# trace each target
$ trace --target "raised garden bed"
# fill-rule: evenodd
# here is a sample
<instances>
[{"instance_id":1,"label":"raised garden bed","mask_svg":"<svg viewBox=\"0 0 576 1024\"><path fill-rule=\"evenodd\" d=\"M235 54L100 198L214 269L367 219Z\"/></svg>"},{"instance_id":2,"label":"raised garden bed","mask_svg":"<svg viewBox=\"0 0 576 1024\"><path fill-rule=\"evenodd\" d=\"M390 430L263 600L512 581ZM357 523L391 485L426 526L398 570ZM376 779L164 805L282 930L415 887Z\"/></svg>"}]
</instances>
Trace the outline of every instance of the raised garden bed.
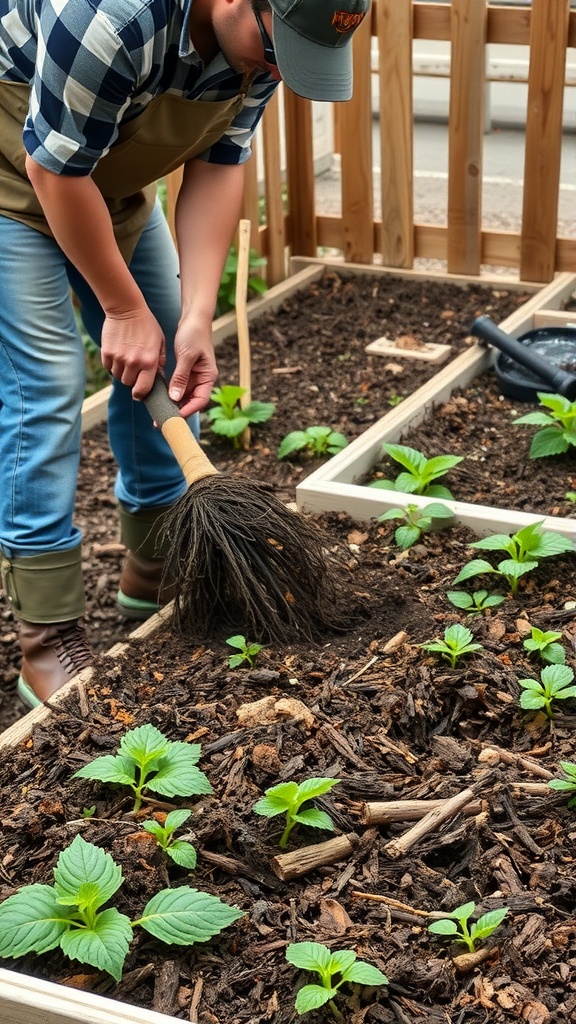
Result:
<instances>
[{"instance_id":1,"label":"raised garden bed","mask_svg":"<svg viewBox=\"0 0 576 1024\"><path fill-rule=\"evenodd\" d=\"M122 648L116 648L54 700L54 710L39 708L4 734L0 751L0 804L2 812L0 900L21 884L49 881L58 851L77 834L112 851L127 877L115 905L133 916L155 886L192 884L242 908L246 916L207 945L165 947L142 933L133 945L121 983L58 954L23 959L0 973L0 1016L9 1024L85 1024L164 1024L175 1019L210 1024L292 1023L295 992L305 978L284 959L287 942L311 940L353 950L389 975L387 989L343 990L337 1002L349 1022L491 1021L570 1021L576 1009L571 963L576 955L572 810L546 784L562 760L573 760L576 703L565 700L552 724L519 711L519 680L540 670L522 645L532 626L560 630L567 664L574 669L574 556L567 555L542 563L522 588L489 614L466 619L445 598L475 536L466 526L430 535L403 556L393 542L393 525L354 521L341 512L321 514L318 521L345 576L350 603L365 608L357 629L324 642L263 651L254 670L229 670L225 637L201 646L172 634L165 614ZM254 430L252 450L233 455L220 438L204 435L217 467L270 480L287 501L313 463L301 457L278 463L276 447L287 430L323 421L353 438L378 419L388 397L399 393L399 374L383 373L381 357L366 358L363 347L386 329L363 325L354 284L332 269L318 283L303 326L296 328L300 299L253 330L253 398L278 401L280 416ZM177 739L202 743L201 766L215 787L213 799L173 801L190 807L199 868L191 874L166 864L119 791L69 778L75 769L98 754L114 752L125 729L150 721ZM339 860L291 878L278 877L277 820L256 817L251 806L275 782L319 775L342 780L322 802L348 846ZM112 477L101 426L86 434L92 504L85 505L91 632L120 629L110 606L123 552L103 546L113 506L93 502ZM508 917L471 963L456 958L463 951L428 933L428 912L447 911L472 899L480 912L508 905ZM411 819L374 822L367 804L436 799L449 814L410 843ZM452 669L418 647L464 618L483 650ZM299 864L308 864L309 847L330 840L331 833L300 829L290 843ZM397 332L414 333L422 313L406 291ZM481 291L455 331L462 348L470 320L488 309ZM234 380L234 345L221 344L221 384ZM437 283L438 323L460 320ZM460 814L444 802L471 788L472 813ZM354 306L353 324L344 340L335 333L346 306ZM303 1018L315 1024L332 1019L326 1008ZM242 706L264 699L253 718L243 718ZM326 292L331 298L331 321L322 320ZM406 369L401 389L409 397L412 370ZM83 808L93 805L93 818L82 818Z\"/></svg>"}]
</instances>

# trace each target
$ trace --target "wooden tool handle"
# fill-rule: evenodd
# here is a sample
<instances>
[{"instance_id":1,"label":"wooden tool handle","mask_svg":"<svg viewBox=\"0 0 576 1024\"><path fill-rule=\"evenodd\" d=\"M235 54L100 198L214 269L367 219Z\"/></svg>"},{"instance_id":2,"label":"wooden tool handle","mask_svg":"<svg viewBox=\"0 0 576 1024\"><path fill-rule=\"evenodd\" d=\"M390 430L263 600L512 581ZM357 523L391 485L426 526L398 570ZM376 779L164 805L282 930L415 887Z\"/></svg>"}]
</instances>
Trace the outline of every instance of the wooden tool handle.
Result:
<instances>
[{"instance_id":1,"label":"wooden tool handle","mask_svg":"<svg viewBox=\"0 0 576 1024\"><path fill-rule=\"evenodd\" d=\"M157 424L170 447L182 471L188 486L207 476L217 474L217 470L208 459L185 420L181 417L179 408L169 397L165 380L157 375L152 389L143 401L153 419Z\"/></svg>"}]
</instances>

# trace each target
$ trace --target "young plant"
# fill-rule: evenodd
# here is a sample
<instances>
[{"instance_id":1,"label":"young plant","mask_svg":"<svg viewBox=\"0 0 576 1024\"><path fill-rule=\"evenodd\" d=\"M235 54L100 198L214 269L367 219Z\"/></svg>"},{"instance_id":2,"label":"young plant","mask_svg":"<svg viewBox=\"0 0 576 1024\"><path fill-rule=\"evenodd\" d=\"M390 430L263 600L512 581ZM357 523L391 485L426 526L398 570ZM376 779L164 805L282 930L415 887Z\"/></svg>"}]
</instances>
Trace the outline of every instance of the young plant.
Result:
<instances>
[{"instance_id":1,"label":"young plant","mask_svg":"<svg viewBox=\"0 0 576 1024\"><path fill-rule=\"evenodd\" d=\"M502 922L508 913L509 908L501 908L484 914L474 923L469 928L469 921L475 910L475 902L470 902L456 908L444 918L433 922L428 929L431 933L450 938L465 944L470 952L474 952L478 941L491 935Z\"/></svg>"},{"instance_id":2,"label":"young plant","mask_svg":"<svg viewBox=\"0 0 576 1024\"><path fill-rule=\"evenodd\" d=\"M315 942L290 943L286 950L286 958L289 963L298 968L319 974L321 984L308 984L299 990L296 998L295 1007L298 1014L303 1014L320 1007L328 1003L333 1014L337 1019L342 1020L343 1016L333 1001L341 986L346 983L375 986L388 984L388 978L379 969L364 961L357 959L357 955L354 951L345 949L332 952L325 945Z\"/></svg>"},{"instance_id":3,"label":"young plant","mask_svg":"<svg viewBox=\"0 0 576 1024\"><path fill-rule=\"evenodd\" d=\"M568 807L572 808L576 806L576 763L561 761L560 766L563 773L563 777L553 779L548 782L548 786L552 789L558 791L565 791L575 794L568 799Z\"/></svg>"},{"instance_id":4,"label":"young plant","mask_svg":"<svg viewBox=\"0 0 576 1024\"><path fill-rule=\"evenodd\" d=\"M391 508L377 518L381 522L393 519L400 519L404 522L397 527L394 534L396 543L401 550L407 550L419 540L423 532L428 532L440 521L453 520L453 513L444 505L440 503L431 503L421 508L413 504L408 504L404 509L398 508ZM445 521L444 525L449 525Z\"/></svg>"},{"instance_id":5,"label":"young plant","mask_svg":"<svg viewBox=\"0 0 576 1024\"><path fill-rule=\"evenodd\" d=\"M536 425L541 427L532 438L529 454L531 459L556 455L564 453L572 446L576 446L576 401L571 401L560 394L538 392L538 398L540 405L548 409L550 413L538 412L529 413L513 421L516 424Z\"/></svg>"},{"instance_id":6,"label":"young plant","mask_svg":"<svg viewBox=\"0 0 576 1024\"><path fill-rule=\"evenodd\" d=\"M563 700L576 696L576 685L571 685L574 679L574 672L570 667L563 664L551 664L542 669L540 680L529 678L517 680L523 691L520 698L520 706L525 710L543 710L546 716L550 719L554 717L554 710L552 705L555 700Z\"/></svg>"},{"instance_id":7,"label":"young plant","mask_svg":"<svg viewBox=\"0 0 576 1024\"><path fill-rule=\"evenodd\" d=\"M230 646L239 650L239 653L231 655L228 660L229 668L235 668L246 662L250 667L254 667L255 661L257 656L264 647L256 643L248 644L244 635L236 635L227 639L226 643Z\"/></svg>"},{"instance_id":8,"label":"young plant","mask_svg":"<svg viewBox=\"0 0 576 1024\"><path fill-rule=\"evenodd\" d=\"M314 457L331 456L336 454L348 445L348 441L343 434L333 430L329 427L315 425L305 429L291 432L283 438L278 449L278 459L280 460L300 451L304 451Z\"/></svg>"},{"instance_id":9,"label":"young plant","mask_svg":"<svg viewBox=\"0 0 576 1024\"><path fill-rule=\"evenodd\" d=\"M532 653L537 652L544 661L550 664L565 664L565 652L563 646L558 642L562 637L562 633L557 631L543 631L536 627L531 627L531 637L524 640L523 645L526 650Z\"/></svg>"},{"instance_id":10,"label":"young plant","mask_svg":"<svg viewBox=\"0 0 576 1024\"><path fill-rule=\"evenodd\" d=\"M125 785L131 788L135 796L134 811L139 810L144 794L148 791L163 797L188 796L212 793L212 787L206 775L195 766L201 755L201 745L169 740L152 724L146 724L127 732L122 739L117 754L100 756L77 771L72 777L96 780L104 783Z\"/></svg>"},{"instance_id":11,"label":"young plant","mask_svg":"<svg viewBox=\"0 0 576 1024\"><path fill-rule=\"evenodd\" d=\"M491 551L504 551L509 556L498 563L496 567L484 559L474 559L467 564L456 577L454 585L477 576L490 573L499 575L507 581L513 594L517 594L520 577L537 568L541 559L575 551L573 541L556 532L542 529L542 521L538 521L523 528L513 535L493 534L469 545L472 548Z\"/></svg>"},{"instance_id":12,"label":"young plant","mask_svg":"<svg viewBox=\"0 0 576 1024\"><path fill-rule=\"evenodd\" d=\"M258 800L253 809L255 813L268 817L273 817L281 814L285 814L285 829L278 844L282 848L286 848L292 829L298 824L334 831L334 825L328 814L314 807L301 810L302 805L330 791L341 780L329 778L311 778L301 783L291 782L281 783L266 790L264 796Z\"/></svg>"},{"instance_id":13,"label":"young plant","mask_svg":"<svg viewBox=\"0 0 576 1024\"><path fill-rule=\"evenodd\" d=\"M400 473L395 480L387 479L380 479L372 481L369 486L384 489L445 499L452 499L453 495L447 487L433 482L445 475L449 470L461 462L463 457L458 456L442 455L428 459L418 450L399 444L384 444L383 448L389 456L405 468L406 472Z\"/></svg>"},{"instance_id":14,"label":"young plant","mask_svg":"<svg viewBox=\"0 0 576 1024\"><path fill-rule=\"evenodd\" d=\"M165 819L164 825L153 819L144 821L142 826L146 831L154 836L159 847L178 865L190 869L195 869L197 861L197 855L194 846L188 841L174 838L175 831L192 815L190 810L181 809L169 812Z\"/></svg>"},{"instance_id":15,"label":"young plant","mask_svg":"<svg viewBox=\"0 0 576 1024\"><path fill-rule=\"evenodd\" d=\"M0 905L0 958L18 958L32 953L42 954L59 947L69 958L107 972L119 982L135 926L140 926L161 941L185 946L207 941L242 916L243 912L222 902L216 897L186 886L161 890L148 901L140 918L133 921L113 907L102 909L120 887L124 879L120 867L108 853L77 835L69 847L61 852L53 872L55 885L35 883L23 887Z\"/></svg>"},{"instance_id":16,"label":"young plant","mask_svg":"<svg viewBox=\"0 0 576 1024\"><path fill-rule=\"evenodd\" d=\"M447 598L455 607L464 611L470 614L478 614L491 608L496 607L505 601L505 596L497 594L490 594L485 590L474 591L472 595L464 591L451 591L447 591Z\"/></svg>"},{"instance_id":17,"label":"young plant","mask_svg":"<svg viewBox=\"0 0 576 1024\"><path fill-rule=\"evenodd\" d=\"M238 448L240 444L239 437L249 425L265 422L270 419L275 410L275 403L252 401L243 410L240 405L240 399L247 389L237 386L229 385L213 388L210 398L216 405L208 410L207 415L211 425L211 429L215 434L226 437L232 440L234 447Z\"/></svg>"},{"instance_id":18,"label":"young plant","mask_svg":"<svg viewBox=\"0 0 576 1024\"><path fill-rule=\"evenodd\" d=\"M231 245L225 264L218 291L216 310L216 316L221 316L235 308L236 302L236 291L238 272L238 254L235 247ZM267 285L263 278L251 272L266 264L266 260L258 255L257 251L251 247L249 256L248 296L252 297L258 294L264 294L267 290Z\"/></svg>"},{"instance_id":19,"label":"young plant","mask_svg":"<svg viewBox=\"0 0 576 1024\"><path fill-rule=\"evenodd\" d=\"M450 663L450 667L454 669L459 659L467 654L474 653L483 649L483 645L473 641L473 634L469 629L459 624L454 624L445 629L443 640L438 640L428 643L418 645L423 649L430 652L438 653Z\"/></svg>"}]
</instances>

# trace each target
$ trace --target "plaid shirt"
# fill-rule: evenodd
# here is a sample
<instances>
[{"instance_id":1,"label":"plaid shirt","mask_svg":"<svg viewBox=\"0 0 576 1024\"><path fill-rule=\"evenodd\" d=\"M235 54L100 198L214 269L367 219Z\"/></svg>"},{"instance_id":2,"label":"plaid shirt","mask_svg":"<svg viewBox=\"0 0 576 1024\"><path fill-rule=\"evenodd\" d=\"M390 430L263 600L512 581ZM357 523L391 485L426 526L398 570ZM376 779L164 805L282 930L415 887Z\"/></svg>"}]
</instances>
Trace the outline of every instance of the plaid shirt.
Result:
<instances>
[{"instance_id":1,"label":"plaid shirt","mask_svg":"<svg viewBox=\"0 0 576 1024\"><path fill-rule=\"evenodd\" d=\"M87 176L117 138L119 125L139 115L156 95L167 93L193 100L224 101L241 93L242 75L231 69L221 53L205 68L190 41L189 20L193 0L0 0L0 79L32 84L30 107L23 134L25 149L39 164L56 173ZM200 157L218 164L242 164L250 155L250 139L278 82L261 72L251 82L241 110L221 139Z\"/></svg>"}]
</instances>

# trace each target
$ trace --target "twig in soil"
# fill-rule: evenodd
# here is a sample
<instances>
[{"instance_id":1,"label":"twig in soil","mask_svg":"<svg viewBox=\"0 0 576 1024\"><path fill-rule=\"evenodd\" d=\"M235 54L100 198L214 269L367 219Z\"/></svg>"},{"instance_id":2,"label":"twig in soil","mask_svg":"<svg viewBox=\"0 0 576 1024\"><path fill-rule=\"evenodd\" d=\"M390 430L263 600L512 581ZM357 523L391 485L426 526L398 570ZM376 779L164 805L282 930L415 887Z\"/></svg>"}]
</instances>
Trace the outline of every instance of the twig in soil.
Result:
<instances>
[{"instance_id":1,"label":"twig in soil","mask_svg":"<svg viewBox=\"0 0 576 1024\"><path fill-rule=\"evenodd\" d=\"M468 972L481 963L494 956L498 955L499 951L498 947L482 947L472 952L468 952L460 955L453 958L453 964L456 970L460 973Z\"/></svg>"},{"instance_id":2,"label":"twig in soil","mask_svg":"<svg viewBox=\"0 0 576 1024\"><path fill-rule=\"evenodd\" d=\"M355 753L347 739L336 729L329 722L323 721L321 731L326 737L335 749L356 767L361 770L366 771L370 771L370 766Z\"/></svg>"},{"instance_id":3,"label":"twig in soil","mask_svg":"<svg viewBox=\"0 0 576 1024\"><path fill-rule=\"evenodd\" d=\"M479 762L488 764L494 766L501 762L505 764L519 767L527 771L544 779L549 780L554 777L553 773L543 767L534 760L526 756L507 751L501 748L491 745L483 747L478 757Z\"/></svg>"},{"instance_id":4,"label":"twig in soil","mask_svg":"<svg viewBox=\"0 0 576 1024\"><path fill-rule=\"evenodd\" d=\"M421 820L426 814L442 806L446 801L442 799L401 800L385 802L366 802L361 805L361 820L363 824L373 825L397 822ZM480 814L486 807L482 800L473 800L462 808L461 813L467 816Z\"/></svg>"},{"instance_id":5,"label":"twig in soil","mask_svg":"<svg viewBox=\"0 0 576 1024\"><path fill-rule=\"evenodd\" d=\"M376 655L370 659L369 662L360 669L350 677L346 681L342 686L341 689L344 689L351 683L362 676L378 659Z\"/></svg>"},{"instance_id":6,"label":"twig in soil","mask_svg":"<svg viewBox=\"0 0 576 1024\"><path fill-rule=\"evenodd\" d=\"M197 979L194 988L191 1000L189 1012L189 1021L193 1024L197 1024L198 1018L198 1008L199 1006L204 984L203 977L200 975Z\"/></svg>"},{"instance_id":7,"label":"twig in soil","mask_svg":"<svg viewBox=\"0 0 576 1024\"><path fill-rule=\"evenodd\" d=\"M356 890L352 890L351 895L356 898L385 903L388 907L399 910L417 917L421 917L426 918L430 917L430 913L426 911L415 908L396 899L382 894L366 893Z\"/></svg>"},{"instance_id":8,"label":"twig in soil","mask_svg":"<svg viewBox=\"0 0 576 1024\"><path fill-rule=\"evenodd\" d=\"M302 848L286 854L277 855L272 859L271 866L276 875L282 880L290 880L305 874L321 866L334 863L351 855L359 841L359 837L354 832L347 835L339 836L325 842Z\"/></svg>"}]
</instances>

